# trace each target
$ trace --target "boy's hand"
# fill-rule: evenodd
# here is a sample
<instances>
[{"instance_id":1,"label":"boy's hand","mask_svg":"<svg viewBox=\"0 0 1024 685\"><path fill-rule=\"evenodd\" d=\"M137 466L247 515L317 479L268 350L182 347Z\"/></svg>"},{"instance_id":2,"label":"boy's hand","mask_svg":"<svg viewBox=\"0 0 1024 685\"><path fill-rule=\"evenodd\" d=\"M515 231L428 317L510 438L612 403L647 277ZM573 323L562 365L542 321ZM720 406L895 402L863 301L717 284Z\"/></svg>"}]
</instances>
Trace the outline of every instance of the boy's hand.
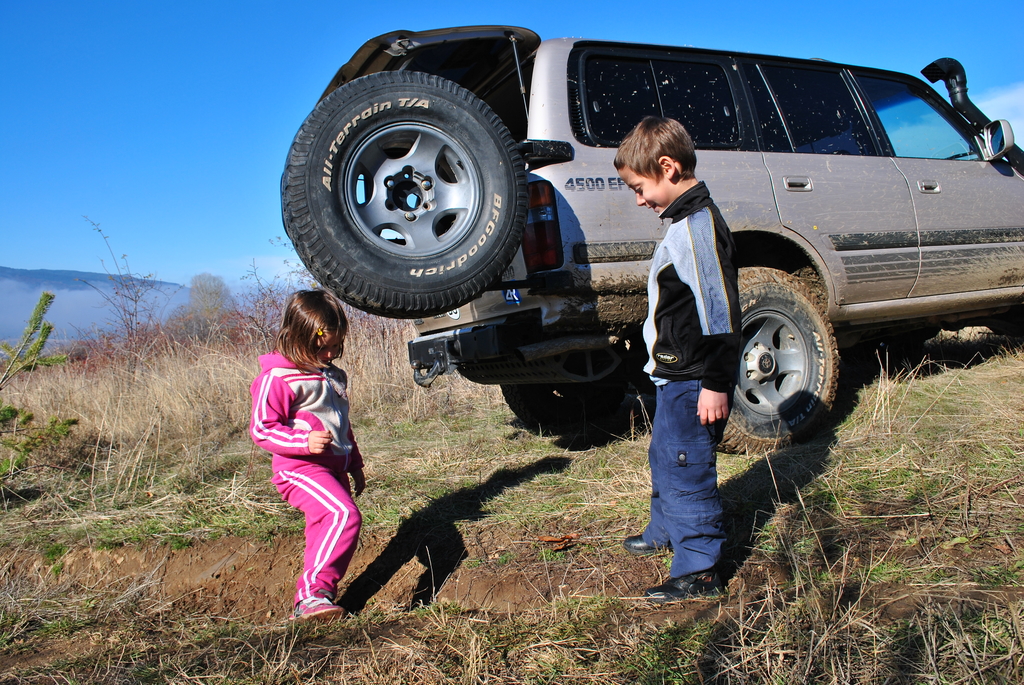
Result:
<instances>
[{"instance_id":1,"label":"boy's hand","mask_svg":"<svg viewBox=\"0 0 1024 685\"><path fill-rule=\"evenodd\" d=\"M702 425L708 425L727 418L729 414L728 394L714 391L702 387L698 397L697 410Z\"/></svg>"},{"instance_id":2,"label":"boy's hand","mask_svg":"<svg viewBox=\"0 0 1024 685\"><path fill-rule=\"evenodd\" d=\"M366 483L364 474L362 469L355 469L350 472L352 477L355 496L358 496L364 491Z\"/></svg>"},{"instance_id":3,"label":"boy's hand","mask_svg":"<svg viewBox=\"0 0 1024 685\"><path fill-rule=\"evenodd\" d=\"M308 447L310 454L318 455L326 452L332 441L330 432L325 431L310 431L308 435Z\"/></svg>"}]
</instances>

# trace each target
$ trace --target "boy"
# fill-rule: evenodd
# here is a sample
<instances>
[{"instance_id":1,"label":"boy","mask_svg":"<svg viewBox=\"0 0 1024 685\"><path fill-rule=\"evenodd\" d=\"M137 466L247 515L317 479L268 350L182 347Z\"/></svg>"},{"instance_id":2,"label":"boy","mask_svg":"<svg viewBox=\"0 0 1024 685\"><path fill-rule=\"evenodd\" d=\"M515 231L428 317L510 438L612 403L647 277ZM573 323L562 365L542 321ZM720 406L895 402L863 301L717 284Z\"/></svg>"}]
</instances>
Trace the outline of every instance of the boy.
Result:
<instances>
[{"instance_id":1,"label":"boy","mask_svg":"<svg viewBox=\"0 0 1024 685\"><path fill-rule=\"evenodd\" d=\"M658 603L720 593L722 582L714 567L719 562L725 537L721 502L718 491L715 452L727 422L739 360L740 322L734 241L727 225L703 182L695 180L696 157L691 138L683 126L675 120L648 116L621 143L614 162L620 176L636 194L637 205L651 207L670 226L654 255L648 282L648 316L643 327L649 358L645 369L657 386L657 404L649 453L652 483L651 520L642 534L627 537L622 545L633 555L646 555L671 547L674 553L668 581L645 591L646 599Z\"/></svg>"}]
</instances>

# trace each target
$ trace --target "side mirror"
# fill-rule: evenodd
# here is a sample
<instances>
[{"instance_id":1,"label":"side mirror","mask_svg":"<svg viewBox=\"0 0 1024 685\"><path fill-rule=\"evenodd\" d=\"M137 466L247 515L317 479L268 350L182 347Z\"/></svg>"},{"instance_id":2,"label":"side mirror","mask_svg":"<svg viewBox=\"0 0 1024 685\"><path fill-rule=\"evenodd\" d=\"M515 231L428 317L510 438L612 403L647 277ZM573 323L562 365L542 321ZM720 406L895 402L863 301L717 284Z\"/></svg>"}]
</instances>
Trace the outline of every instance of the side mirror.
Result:
<instances>
[{"instance_id":1,"label":"side mirror","mask_svg":"<svg viewBox=\"0 0 1024 685\"><path fill-rule=\"evenodd\" d=\"M1007 120L993 120L984 126L981 132L981 138L984 156L987 161L998 159L1004 156L1008 150L1014 146L1014 138L1012 128Z\"/></svg>"}]
</instances>

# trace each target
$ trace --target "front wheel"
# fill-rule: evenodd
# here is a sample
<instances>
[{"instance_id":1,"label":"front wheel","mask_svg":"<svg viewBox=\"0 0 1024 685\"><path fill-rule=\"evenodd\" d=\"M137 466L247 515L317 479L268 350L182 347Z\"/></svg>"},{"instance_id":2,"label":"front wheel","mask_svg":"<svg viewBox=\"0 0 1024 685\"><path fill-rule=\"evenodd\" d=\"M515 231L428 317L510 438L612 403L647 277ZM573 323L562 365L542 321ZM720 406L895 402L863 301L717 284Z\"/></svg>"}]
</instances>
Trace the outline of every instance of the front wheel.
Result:
<instances>
[{"instance_id":1,"label":"front wheel","mask_svg":"<svg viewBox=\"0 0 1024 685\"><path fill-rule=\"evenodd\" d=\"M754 451L776 447L794 440L805 439L818 427L830 409L835 395L838 372L838 352L831 324L828 320L822 303L803 281L787 273L772 269L758 267L739 270L739 283L742 329L742 351L734 407L722 445L726 451Z\"/></svg>"}]
</instances>

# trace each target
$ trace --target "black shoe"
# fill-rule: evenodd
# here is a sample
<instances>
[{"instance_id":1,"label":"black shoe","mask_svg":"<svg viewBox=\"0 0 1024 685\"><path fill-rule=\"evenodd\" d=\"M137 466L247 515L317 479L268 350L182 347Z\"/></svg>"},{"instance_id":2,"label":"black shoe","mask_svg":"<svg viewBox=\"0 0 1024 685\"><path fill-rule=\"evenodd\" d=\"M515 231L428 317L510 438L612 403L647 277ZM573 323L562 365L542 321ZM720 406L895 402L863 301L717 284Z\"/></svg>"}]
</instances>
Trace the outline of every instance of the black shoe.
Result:
<instances>
[{"instance_id":1,"label":"black shoe","mask_svg":"<svg viewBox=\"0 0 1024 685\"><path fill-rule=\"evenodd\" d=\"M646 590L644 594L645 599L655 603L664 603L694 598L705 597L717 595L722 591L723 585L719 575L713 571L705 571L676 578L670 578L663 584Z\"/></svg>"},{"instance_id":2,"label":"black shoe","mask_svg":"<svg viewBox=\"0 0 1024 685\"><path fill-rule=\"evenodd\" d=\"M669 548L668 546L660 547L650 545L645 542L642 535L636 535L625 538L623 545L624 549L631 554L637 556L650 555Z\"/></svg>"}]
</instances>

